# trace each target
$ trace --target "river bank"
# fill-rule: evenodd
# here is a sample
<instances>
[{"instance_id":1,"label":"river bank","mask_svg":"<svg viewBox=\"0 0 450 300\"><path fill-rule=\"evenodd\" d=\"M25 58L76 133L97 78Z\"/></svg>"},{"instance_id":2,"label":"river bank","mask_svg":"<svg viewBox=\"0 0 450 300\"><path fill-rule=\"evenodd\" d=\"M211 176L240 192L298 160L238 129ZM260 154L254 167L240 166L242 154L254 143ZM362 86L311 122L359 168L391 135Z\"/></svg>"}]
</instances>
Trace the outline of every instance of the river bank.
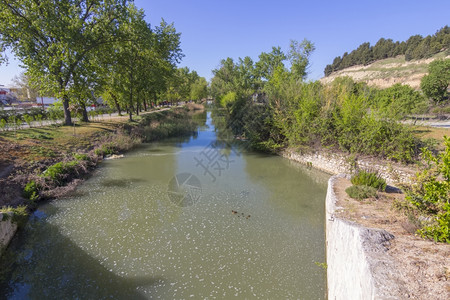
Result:
<instances>
[{"instance_id":1,"label":"river bank","mask_svg":"<svg viewBox=\"0 0 450 300\"><path fill-rule=\"evenodd\" d=\"M333 176L328 183L326 208L328 296L333 299L442 299L442 295L450 296L450 247L446 244L423 239L416 235L417 224L405 215L401 207L404 201L404 194L394 187L403 184L409 184L415 172L414 168L377 159L366 157L348 159L346 155L334 152L320 151L312 153L298 153L292 150L288 150L280 154L287 158L332 174L346 173L351 174L357 168L375 170L391 185L390 192L380 193L377 198L372 198L361 201L350 198L344 190L352 184L345 175Z\"/></svg>"},{"instance_id":2,"label":"river bank","mask_svg":"<svg viewBox=\"0 0 450 300\"><path fill-rule=\"evenodd\" d=\"M188 115L188 111L195 108L189 108L164 109L147 112L136 118L136 122L129 122L126 116L113 118L108 120L80 124L74 127L51 126L46 128L34 128L19 130L15 132L3 132L0 136L0 187L2 193L0 200L0 208L12 211L17 207L21 208L26 207L29 212L36 208L38 201L60 197L74 190L84 179L88 177L103 159L125 152L144 142L148 142L175 135L190 134L194 128ZM6 247L17 228L10 219L5 219L1 234L5 236L1 243L2 248Z\"/></svg>"}]
</instances>

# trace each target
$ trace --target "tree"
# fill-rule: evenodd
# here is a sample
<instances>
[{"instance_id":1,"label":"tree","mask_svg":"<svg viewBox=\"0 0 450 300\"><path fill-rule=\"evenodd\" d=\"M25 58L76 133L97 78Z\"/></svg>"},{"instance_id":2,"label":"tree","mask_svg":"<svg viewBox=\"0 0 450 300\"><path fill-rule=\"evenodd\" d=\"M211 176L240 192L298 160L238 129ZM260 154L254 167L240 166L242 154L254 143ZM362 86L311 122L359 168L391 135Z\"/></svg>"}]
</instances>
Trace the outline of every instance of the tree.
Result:
<instances>
[{"instance_id":1,"label":"tree","mask_svg":"<svg viewBox=\"0 0 450 300\"><path fill-rule=\"evenodd\" d=\"M426 108L427 104L424 97L420 92L416 91L408 85L396 84L390 87L379 91L375 98L375 106L379 109L383 116L385 116L388 118L395 118L402 119L405 115L413 113L419 113Z\"/></svg>"},{"instance_id":2,"label":"tree","mask_svg":"<svg viewBox=\"0 0 450 300\"><path fill-rule=\"evenodd\" d=\"M102 75L105 86L102 93L109 104L119 109L127 110L131 121L134 111L137 115L143 106L146 107L150 96L154 96L160 91L165 90L167 82L173 75L175 64L179 62L182 56L180 46L180 34L176 32L173 24L167 24L163 19L158 27L153 31L148 23L144 19L144 12L133 5L128 5L128 18L119 27L120 34L123 38L104 51L105 52L101 57L106 67Z\"/></svg>"},{"instance_id":3,"label":"tree","mask_svg":"<svg viewBox=\"0 0 450 300\"><path fill-rule=\"evenodd\" d=\"M211 94L218 102L222 96L230 92L236 92L237 67L233 59L228 57L227 59L222 59L218 68L213 70L212 72L214 76L211 81Z\"/></svg>"},{"instance_id":4,"label":"tree","mask_svg":"<svg viewBox=\"0 0 450 300\"><path fill-rule=\"evenodd\" d=\"M34 86L30 79L30 76L25 73L27 72L23 72L18 76L13 77L13 81L18 88L19 86L20 90L18 96L20 100L31 100L36 101L36 100L39 95L39 93L37 89L32 86Z\"/></svg>"},{"instance_id":5,"label":"tree","mask_svg":"<svg viewBox=\"0 0 450 300\"><path fill-rule=\"evenodd\" d=\"M291 65L291 74L298 80L304 80L307 74L307 70L309 63L309 58L312 53L315 49L315 47L313 43L305 39L300 43L292 39L290 43L290 48L287 56L290 61Z\"/></svg>"},{"instance_id":6,"label":"tree","mask_svg":"<svg viewBox=\"0 0 450 300\"><path fill-rule=\"evenodd\" d=\"M199 77L196 82L191 85L190 92L190 98L193 100L200 100L207 97L208 89L208 84L205 78L203 77Z\"/></svg>"},{"instance_id":7,"label":"tree","mask_svg":"<svg viewBox=\"0 0 450 300\"><path fill-rule=\"evenodd\" d=\"M66 125L72 124L69 108L69 90L74 81L76 74L81 74L77 71L89 57L90 53L98 49L101 45L108 44L116 39L118 25L125 16L127 0L97 0L93 1L83 0L50 0L44 1L22 0L0 1L0 37L2 48L9 47L18 59L25 65L32 80L41 83L40 89L45 92L53 93L63 101L63 105Z\"/></svg>"},{"instance_id":8,"label":"tree","mask_svg":"<svg viewBox=\"0 0 450 300\"><path fill-rule=\"evenodd\" d=\"M449 98L448 92L448 88L450 84L450 59L443 60L436 60L429 64L429 74L424 76L421 81L421 88L424 94L429 98L433 100L436 104L441 103L445 101Z\"/></svg>"},{"instance_id":9,"label":"tree","mask_svg":"<svg viewBox=\"0 0 450 300\"><path fill-rule=\"evenodd\" d=\"M278 66L283 65L283 61L286 60L286 55L282 51L280 47L272 47L272 51L269 53L262 52L259 56L259 60L256 64L256 71L259 77L264 78L262 79L268 80L273 74L278 67Z\"/></svg>"}]
</instances>

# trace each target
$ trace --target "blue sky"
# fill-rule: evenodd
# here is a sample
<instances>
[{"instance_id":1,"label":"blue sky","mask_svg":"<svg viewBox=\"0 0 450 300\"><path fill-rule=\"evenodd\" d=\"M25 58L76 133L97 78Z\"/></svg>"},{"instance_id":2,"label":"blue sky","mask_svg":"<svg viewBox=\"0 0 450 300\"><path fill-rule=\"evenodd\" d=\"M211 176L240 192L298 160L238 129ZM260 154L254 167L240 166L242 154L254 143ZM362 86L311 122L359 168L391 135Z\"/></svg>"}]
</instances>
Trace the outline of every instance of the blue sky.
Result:
<instances>
[{"instance_id":1,"label":"blue sky","mask_svg":"<svg viewBox=\"0 0 450 300\"><path fill-rule=\"evenodd\" d=\"M382 37L402 41L415 34L427 35L433 34L442 27L450 24L450 0L421 0L333 1L305 1L283 0L272 1L260 0L230 0L226 1L204 0L136 0L135 5L144 9L147 21L153 26L158 25L162 17L169 23L173 22L177 31L182 33L181 40L181 47L185 56L180 66L187 66L209 80L212 76L211 71L219 65L221 59L228 57L235 58L249 56L256 61L260 52L270 52L273 46L278 46L287 51L291 39L300 41L306 38L315 44L317 50L312 54L309 79L318 79L322 77L324 67L346 51L350 52L363 42L369 42L373 45ZM0 84L9 84L11 79L20 72L17 62L11 61L9 66L0 66Z\"/></svg>"}]
</instances>

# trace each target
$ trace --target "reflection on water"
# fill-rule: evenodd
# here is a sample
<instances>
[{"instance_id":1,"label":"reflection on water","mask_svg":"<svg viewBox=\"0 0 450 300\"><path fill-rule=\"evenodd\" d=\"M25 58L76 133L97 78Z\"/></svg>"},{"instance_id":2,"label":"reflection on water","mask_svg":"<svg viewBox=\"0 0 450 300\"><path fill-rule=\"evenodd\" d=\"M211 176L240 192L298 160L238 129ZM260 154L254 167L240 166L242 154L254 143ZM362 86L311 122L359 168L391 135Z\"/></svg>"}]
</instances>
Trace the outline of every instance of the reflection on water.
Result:
<instances>
[{"instance_id":1,"label":"reflection on water","mask_svg":"<svg viewBox=\"0 0 450 300\"><path fill-rule=\"evenodd\" d=\"M122 159L104 162L95 175L79 188L76 196L51 202L40 207L24 231L15 238L8 254L10 264L3 262L1 291L10 299L36 298L55 299L78 298L146 299L155 298L168 299L201 298L320 299L325 298L325 271L314 263L325 261L324 229L324 204L327 174L304 168L279 157L240 151L245 147L233 145L229 139L217 142L215 129L209 114L197 118L202 125L197 136L182 140L177 139L142 146ZM182 185L172 182L174 178L198 178L202 192L192 205L177 205L168 195ZM210 160L210 170L215 180L196 161L201 158L208 164L202 152L213 154L219 159L226 157L230 165L219 172Z\"/></svg>"}]
</instances>

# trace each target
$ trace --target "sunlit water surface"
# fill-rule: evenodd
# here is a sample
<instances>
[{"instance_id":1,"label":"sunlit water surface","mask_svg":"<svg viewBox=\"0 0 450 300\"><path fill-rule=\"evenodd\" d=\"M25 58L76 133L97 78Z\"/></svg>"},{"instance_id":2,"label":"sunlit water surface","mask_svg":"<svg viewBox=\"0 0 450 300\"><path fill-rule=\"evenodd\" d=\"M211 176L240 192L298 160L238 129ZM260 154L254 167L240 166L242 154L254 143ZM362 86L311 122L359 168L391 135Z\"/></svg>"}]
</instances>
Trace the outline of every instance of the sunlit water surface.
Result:
<instances>
[{"instance_id":1,"label":"sunlit water surface","mask_svg":"<svg viewBox=\"0 0 450 300\"><path fill-rule=\"evenodd\" d=\"M245 151L245 144L236 145L232 140L217 142L217 135L209 113L199 117L204 119L197 136L188 138L143 145L121 159L104 161L89 180L79 187L74 195L42 205L35 213L26 228L14 240L6 256L10 263L3 262L2 294L9 299L189 299L324 299L326 295L326 274L319 264L325 262L324 221L324 201L328 176L315 170L309 170L280 157Z\"/></svg>"}]
</instances>

